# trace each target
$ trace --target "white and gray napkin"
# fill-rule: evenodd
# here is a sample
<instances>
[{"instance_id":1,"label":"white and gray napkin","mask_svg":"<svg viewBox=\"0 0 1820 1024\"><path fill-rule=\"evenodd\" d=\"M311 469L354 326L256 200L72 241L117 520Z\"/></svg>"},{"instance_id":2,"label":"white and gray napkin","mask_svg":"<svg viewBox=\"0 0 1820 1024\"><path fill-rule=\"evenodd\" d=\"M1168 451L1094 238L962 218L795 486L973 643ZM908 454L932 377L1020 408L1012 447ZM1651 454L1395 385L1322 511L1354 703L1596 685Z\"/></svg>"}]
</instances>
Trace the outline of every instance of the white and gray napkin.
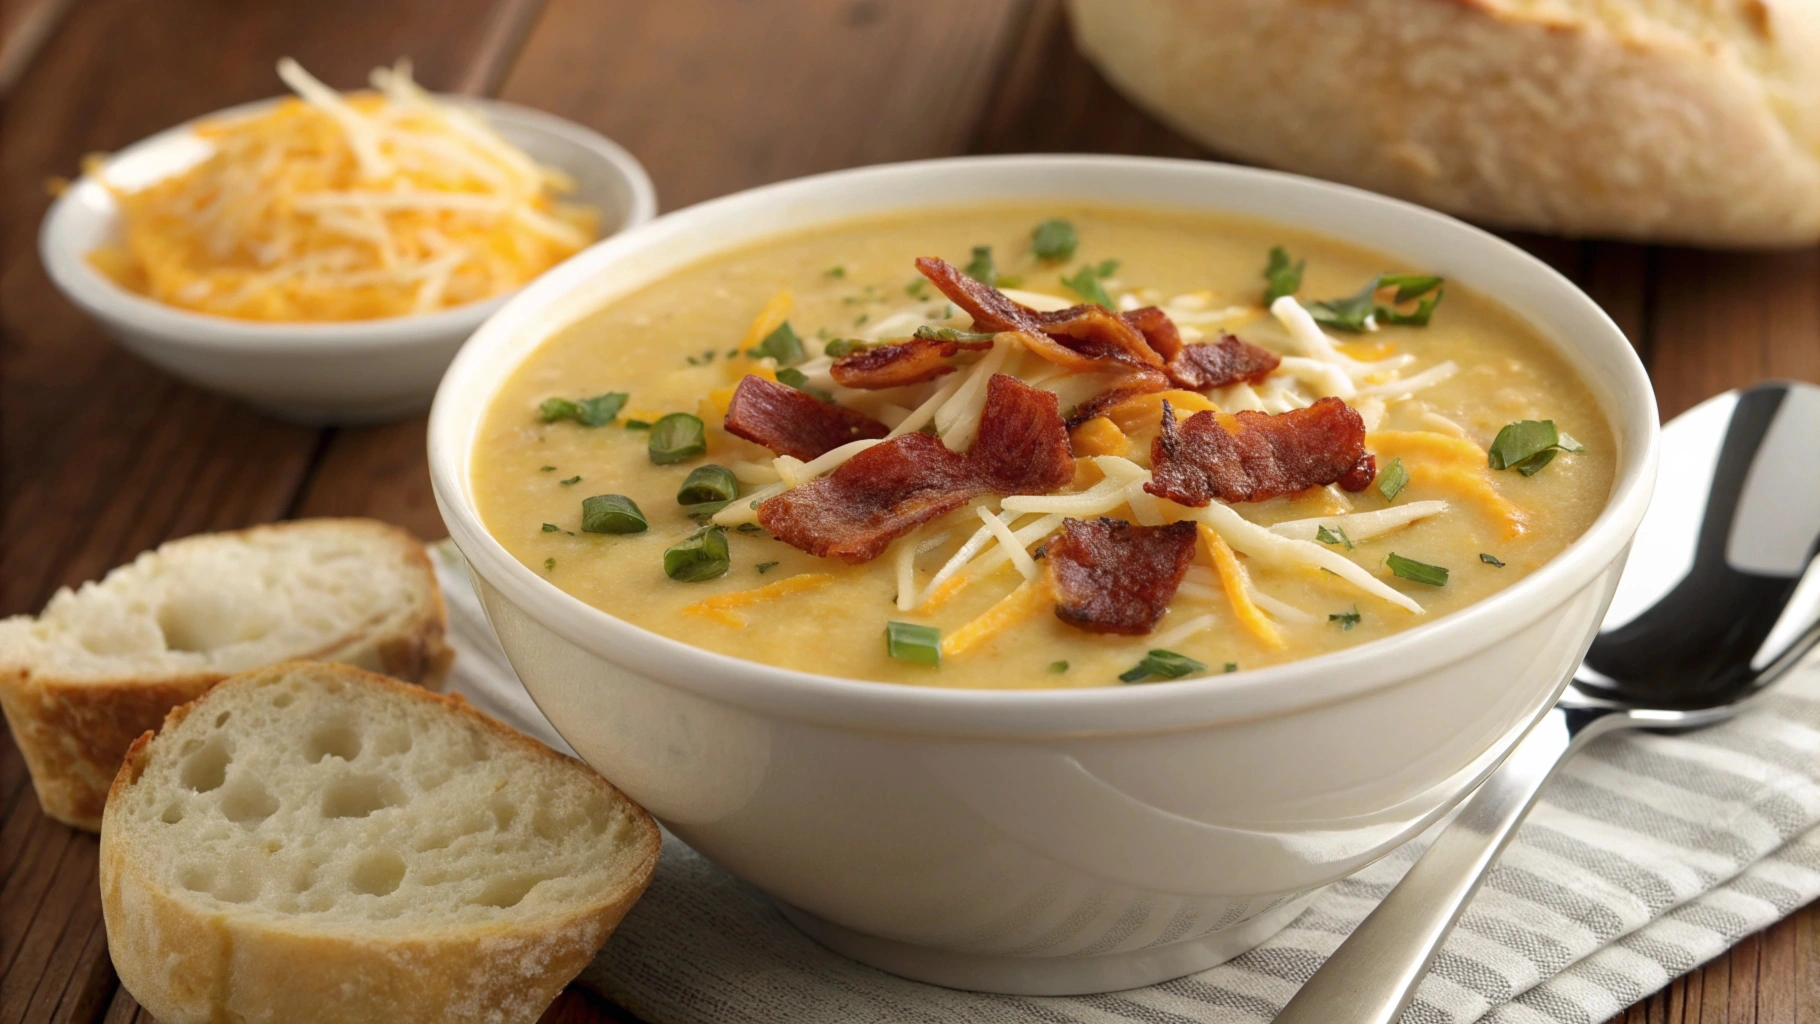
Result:
<instances>
[{"instance_id":1,"label":"white and gray napkin","mask_svg":"<svg viewBox=\"0 0 1820 1024\"><path fill-rule=\"evenodd\" d=\"M1575 758L1555 780L1452 934L1404 1020L1405 1024L1600 1023L1744 938L1820 896L1820 662L1809 661L1754 710L1724 725L1682 736L1622 734L1599 741ZM1061 1024L1212 1024L1267 1022L1419 856L1426 836L1323 892L1286 930L1227 964L1170 983L1094 997L1017 997L967 993L912 982L845 960L799 933L758 893L668 835L653 884L581 979L652 1024L853 1024L950 1021ZM450 689L529 734L567 750L525 694L488 628L456 555L446 542L434 549L458 652Z\"/></svg>"}]
</instances>

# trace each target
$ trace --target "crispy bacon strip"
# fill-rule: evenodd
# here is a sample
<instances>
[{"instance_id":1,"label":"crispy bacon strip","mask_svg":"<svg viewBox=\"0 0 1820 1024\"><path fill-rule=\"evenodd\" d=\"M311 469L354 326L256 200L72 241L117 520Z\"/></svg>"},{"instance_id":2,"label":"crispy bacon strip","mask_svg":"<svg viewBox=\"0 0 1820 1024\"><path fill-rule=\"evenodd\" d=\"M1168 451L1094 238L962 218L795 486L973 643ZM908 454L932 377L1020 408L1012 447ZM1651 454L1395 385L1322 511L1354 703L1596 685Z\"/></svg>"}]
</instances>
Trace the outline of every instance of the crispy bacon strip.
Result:
<instances>
[{"instance_id":1,"label":"crispy bacon strip","mask_svg":"<svg viewBox=\"0 0 1820 1024\"><path fill-rule=\"evenodd\" d=\"M912 339L841 356L832 364L831 375L838 384L855 389L876 390L925 382L953 371L955 367L946 361L963 351L983 351L992 348L991 341L969 342L928 339Z\"/></svg>"},{"instance_id":2,"label":"crispy bacon strip","mask_svg":"<svg viewBox=\"0 0 1820 1024\"><path fill-rule=\"evenodd\" d=\"M756 375L748 375L740 381L729 404L723 427L730 433L769 448L777 454L808 460L854 440L886 437L890 430L883 424L854 410L819 400L812 395Z\"/></svg>"},{"instance_id":3,"label":"crispy bacon strip","mask_svg":"<svg viewBox=\"0 0 1820 1024\"><path fill-rule=\"evenodd\" d=\"M1122 313L1123 318L1143 335L1150 348L1165 361L1172 359L1183 346L1181 335L1171 319L1161 308L1148 306Z\"/></svg>"},{"instance_id":4,"label":"crispy bacon strip","mask_svg":"<svg viewBox=\"0 0 1820 1024\"><path fill-rule=\"evenodd\" d=\"M1075 341L1069 347L1100 360L1120 360L1155 369L1163 369L1164 358L1150 346L1144 333L1125 318L1097 304L1084 304L1057 311L1036 314L1044 332L1058 340L1065 338Z\"/></svg>"},{"instance_id":5,"label":"crispy bacon strip","mask_svg":"<svg viewBox=\"0 0 1820 1024\"><path fill-rule=\"evenodd\" d=\"M937 257L920 257L915 260L916 268L949 299L972 317L976 330L993 333L1016 330L1039 333L1044 329L1035 312L1010 299L997 290L967 276L957 268Z\"/></svg>"},{"instance_id":6,"label":"crispy bacon strip","mask_svg":"<svg viewBox=\"0 0 1820 1024\"><path fill-rule=\"evenodd\" d=\"M1165 360L1147 343L1145 334L1125 318L1098 305L1081 305L1039 314L935 257L919 257L915 262L919 271L960 308L973 318L975 330L995 332L1017 331L1029 336L1023 339L1033 352L1072 370L1087 372L1110 370L1122 364L1161 370Z\"/></svg>"},{"instance_id":7,"label":"crispy bacon strip","mask_svg":"<svg viewBox=\"0 0 1820 1024\"><path fill-rule=\"evenodd\" d=\"M1243 341L1230 334L1225 334L1218 343L1197 343L1183 346L1168 359L1166 369L1171 379L1184 388L1198 390L1226 387L1241 382L1259 384L1277 368L1281 359L1278 354Z\"/></svg>"},{"instance_id":8,"label":"crispy bacon strip","mask_svg":"<svg viewBox=\"0 0 1820 1024\"><path fill-rule=\"evenodd\" d=\"M1164 390L1169 386L1168 378L1158 373L1147 372L1134 374L1119 381L1105 391L1075 406L1068 416L1067 425L1070 430L1079 425L1098 416L1132 398Z\"/></svg>"},{"instance_id":9,"label":"crispy bacon strip","mask_svg":"<svg viewBox=\"0 0 1820 1024\"><path fill-rule=\"evenodd\" d=\"M894 539L984 493L1037 494L1057 489L1073 478L1073 462L1054 394L1030 387L1002 373L990 379L978 438L966 456L949 451L934 435L909 433L859 453L829 475L788 490L758 506L759 522L776 538L812 554L859 564L879 556Z\"/></svg>"},{"instance_id":10,"label":"crispy bacon strip","mask_svg":"<svg viewBox=\"0 0 1820 1024\"><path fill-rule=\"evenodd\" d=\"M1152 444L1152 479L1144 490L1184 505L1202 507L1215 498L1229 503L1259 501L1337 482L1354 492L1368 485L1375 474L1375 460L1364 448L1364 424L1358 412L1337 398L1326 397L1306 408L1275 415L1246 411L1229 416L1200 411L1178 426L1172 408L1165 401L1160 433Z\"/></svg>"},{"instance_id":11,"label":"crispy bacon strip","mask_svg":"<svg viewBox=\"0 0 1820 1024\"><path fill-rule=\"evenodd\" d=\"M1141 526L1102 516L1094 520L1065 520L1059 537L1047 545L1045 555L1047 578L1057 600L1056 615L1066 623L1091 632L1136 635L1149 633L1165 613L1193 558L1197 541L1196 525L1188 520L1163 526Z\"/></svg>"}]
</instances>

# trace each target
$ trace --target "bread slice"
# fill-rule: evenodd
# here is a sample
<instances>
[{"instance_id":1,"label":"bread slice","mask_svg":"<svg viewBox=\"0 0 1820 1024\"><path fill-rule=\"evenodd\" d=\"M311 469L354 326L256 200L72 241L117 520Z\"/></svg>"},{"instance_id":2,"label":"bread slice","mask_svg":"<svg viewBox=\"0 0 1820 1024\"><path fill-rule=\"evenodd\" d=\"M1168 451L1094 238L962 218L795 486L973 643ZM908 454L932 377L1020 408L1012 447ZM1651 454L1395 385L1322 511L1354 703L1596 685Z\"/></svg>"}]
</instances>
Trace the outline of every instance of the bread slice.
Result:
<instances>
[{"instance_id":1,"label":"bread slice","mask_svg":"<svg viewBox=\"0 0 1820 1024\"><path fill-rule=\"evenodd\" d=\"M1807 245L1820 239L1820 2L1799 0L1068 0L1077 42L1115 87L1165 122L1222 154L1385 192L1501 227L1721 246Z\"/></svg>"},{"instance_id":2,"label":"bread slice","mask_svg":"<svg viewBox=\"0 0 1820 1024\"><path fill-rule=\"evenodd\" d=\"M439 683L453 656L444 639L446 617L432 567L420 542L400 529L365 519L313 519L170 541L76 591L59 590L40 615L0 619L0 706L28 767L41 805L51 817L88 830L98 829L107 790L132 740L159 725L166 713L236 672L297 658L345 663L432 685Z\"/></svg>"},{"instance_id":3,"label":"bread slice","mask_svg":"<svg viewBox=\"0 0 1820 1024\"><path fill-rule=\"evenodd\" d=\"M163 1024L295 1022L532 1022L590 959L649 882L660 848L659 830L648 815L594 772L450 698L359 670L317 663L290 663L235 676L168 715L161 731L135 741L109 794L101 831L100 876L109 951L123 985Z\"/></svg>"}]
</instances>

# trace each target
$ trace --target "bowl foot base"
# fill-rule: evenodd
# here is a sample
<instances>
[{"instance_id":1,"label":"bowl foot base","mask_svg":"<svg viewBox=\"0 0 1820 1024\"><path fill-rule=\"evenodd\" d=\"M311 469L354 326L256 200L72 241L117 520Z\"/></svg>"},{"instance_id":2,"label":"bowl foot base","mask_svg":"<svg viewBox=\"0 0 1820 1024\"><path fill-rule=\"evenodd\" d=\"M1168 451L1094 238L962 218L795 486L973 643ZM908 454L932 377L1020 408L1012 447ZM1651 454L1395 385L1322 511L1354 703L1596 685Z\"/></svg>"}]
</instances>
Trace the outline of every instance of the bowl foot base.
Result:
<instances>
[{"instance_id":1,"label":"bowl foot base","mask_svg":"<svg viewBox=\"0 0 1820 1024\"><path fill-rule=\"evenodd\" d=\"M1282 930L1314 900L1318 890L1241 924L1189 941L1127 952L1086 956L1018 957L963 953L918 946L856 932L777 901L777 907L787 920L821 945L858 962L912 980L956 989L1016 995L1047 996L1095 994L1157 984L1210 968L1246 952Z\"/></svg>"}]
</instances>

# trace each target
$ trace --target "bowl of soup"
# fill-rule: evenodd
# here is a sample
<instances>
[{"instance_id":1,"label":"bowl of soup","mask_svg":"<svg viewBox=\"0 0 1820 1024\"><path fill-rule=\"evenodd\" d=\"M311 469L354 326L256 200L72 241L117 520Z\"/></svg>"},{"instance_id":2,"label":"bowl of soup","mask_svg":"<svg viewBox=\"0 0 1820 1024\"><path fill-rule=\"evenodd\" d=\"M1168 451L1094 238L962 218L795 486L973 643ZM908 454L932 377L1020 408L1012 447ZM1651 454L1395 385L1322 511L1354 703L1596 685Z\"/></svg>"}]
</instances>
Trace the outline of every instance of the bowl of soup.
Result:
<instances>
[{"instance_id":1,"label":"bowl of soup","mask_svg":"<svg viewBox=\"0 0 1820 1024\"><path fill-rule=\"evenodd\" d=\"M533 699L577 751L693 847L769 895L788 918L826 946L894 973L956 987L1039 995L1104 991L1157 982L1229 959L1286 925L1320 890L1410 839L1470 792L1551 703L1600 622L1653 483L1657 422L1648 378L1618 328L1564 277L1497 237L1410 204L1291 175L1198 162L1113 157L1035 156L947 160L853 170L765 187L671 214L589 249L510 300L464 347L441 386L430 420L430 457L437 500L501 641Z\"/></svg>"}]
</instances>

